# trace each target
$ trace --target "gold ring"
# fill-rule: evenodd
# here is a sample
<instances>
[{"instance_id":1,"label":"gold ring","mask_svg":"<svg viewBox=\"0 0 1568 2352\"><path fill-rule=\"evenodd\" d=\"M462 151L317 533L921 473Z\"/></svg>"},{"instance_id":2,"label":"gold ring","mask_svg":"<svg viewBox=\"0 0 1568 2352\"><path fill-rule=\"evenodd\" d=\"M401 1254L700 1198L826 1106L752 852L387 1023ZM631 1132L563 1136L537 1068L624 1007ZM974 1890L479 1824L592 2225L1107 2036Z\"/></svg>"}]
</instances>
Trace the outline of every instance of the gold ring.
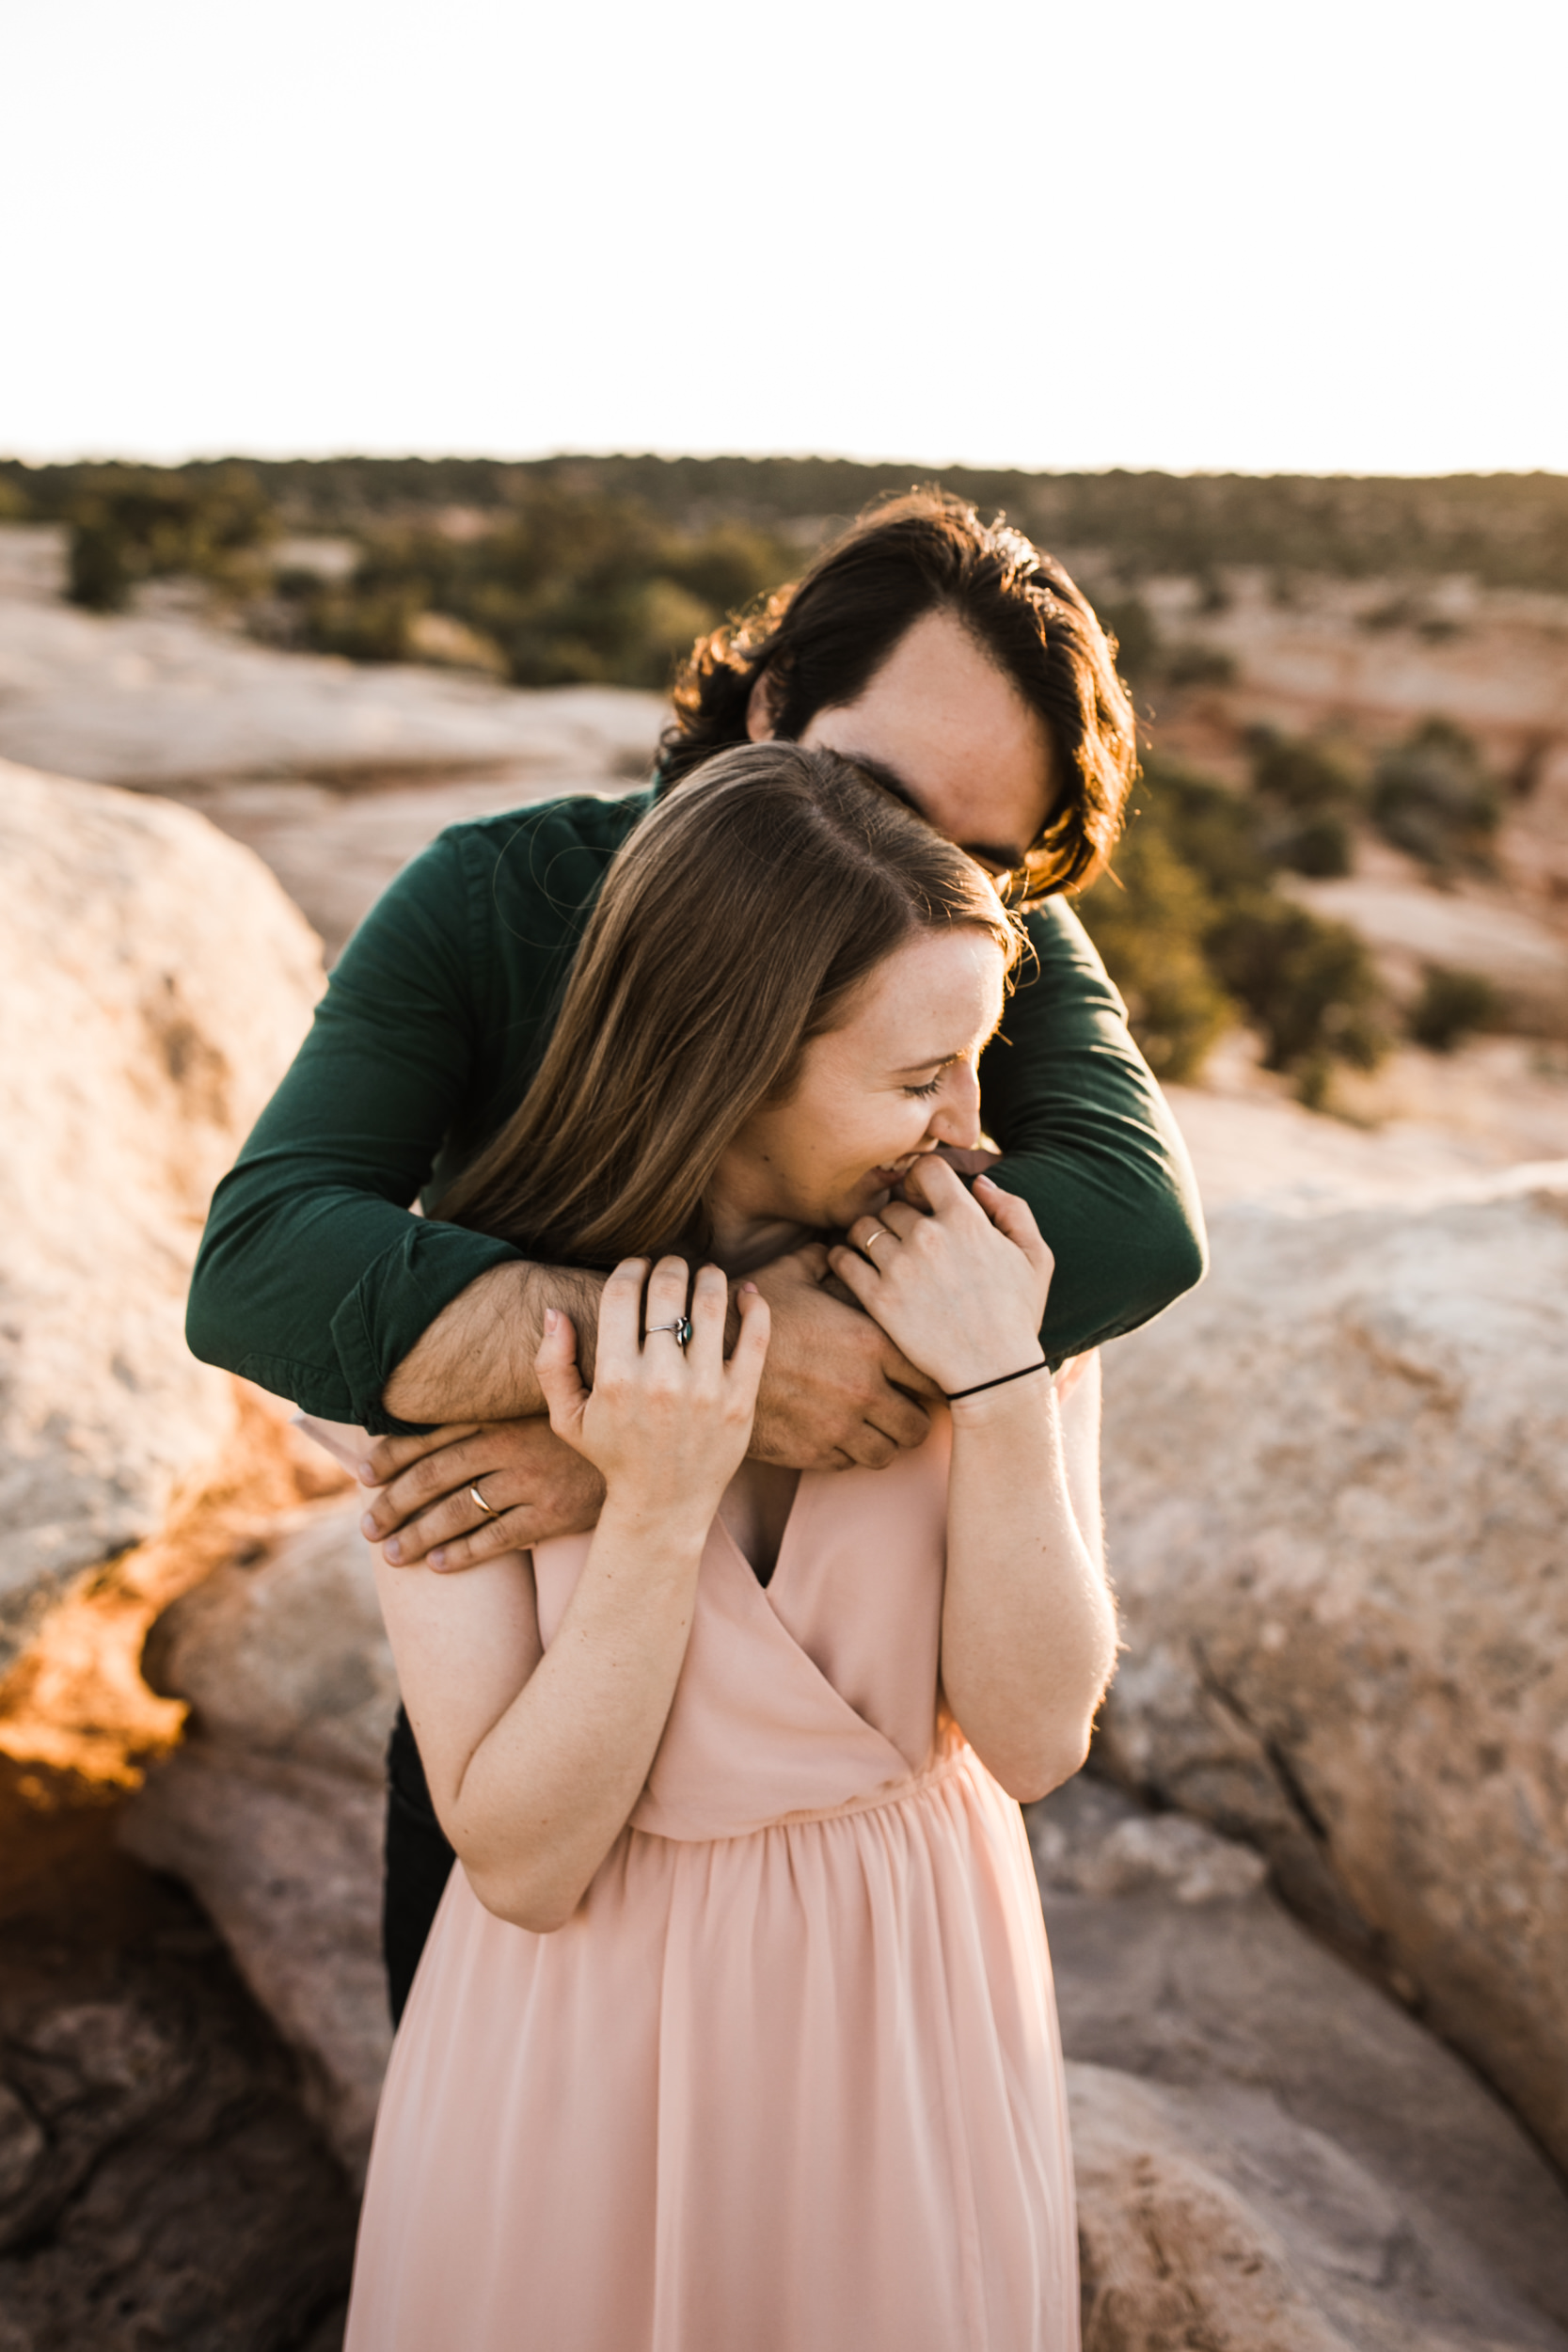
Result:
<instances>
[{"instance_id":1,"label":"gold ring","mask_svg":"<svg viewBox=\"0 0 1568 2352\"><path fill-rule=\"evenodd\" d=\"M864 1251L868 1253L877 1239L890 1237L886 1229L877 1229L866 1240L863 1247Z\"/></svg>"},{"instance_id":2,"label":"gold ring","mask_svg":"<svg viewBox=\"0 0 1568 2352\"><path fill-rule=\"evenodd\" d=\"M479 1483L471 1483L467 1490L472 1500L486 1516L498 1516L480 1491Z\"/></svg>"}]
</instances>

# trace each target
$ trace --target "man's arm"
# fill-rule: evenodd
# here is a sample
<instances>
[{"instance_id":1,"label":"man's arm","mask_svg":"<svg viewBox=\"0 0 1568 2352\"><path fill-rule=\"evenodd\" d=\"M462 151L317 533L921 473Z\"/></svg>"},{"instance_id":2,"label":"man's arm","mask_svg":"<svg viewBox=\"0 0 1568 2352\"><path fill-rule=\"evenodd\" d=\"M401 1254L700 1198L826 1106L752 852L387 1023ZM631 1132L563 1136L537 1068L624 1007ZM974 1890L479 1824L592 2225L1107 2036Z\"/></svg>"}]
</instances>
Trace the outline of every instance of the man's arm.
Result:
<instances>
[{"instance_id":1,"label":"man's arm","mask_svg":"<svg viewBox=\"0 0 1568 2352\"><path fill-rule=\"evenodd\" d=\"M1057 1263L1043 1336L1053 1360L1082 1352L1157 1313L1202 1276L1206 1258L1201 1212L1183 1143L1151 1073L1131 1040L1120 1002L1077 918L1058 901L1029 918L1040 968L1017 991L981 1072L986 1125L1006 1151L998 1180L1028 1200ZM924 1436L925 1419L889 1382L913 1386L914 1376L871 1356L882 1335L811 1287L820 1276L790 1260L759 1277L774 1312L774 1334L752 1447L761 1458L815 1468L852 1458L875 1465ZM440 1565L457 1567L540 1538L540 1504L568 1525L590 1524L595 1498L578 1493L579 1467L543 1458L544 1433L536 1422L526 1432L495 1430L434 1453L413 1440L384 1439L368 1470L380 1488L367 1515L366 1534L397 1540L405 1562L440 1553ZM462 1298L432 1339L445 1349L452 1376L471 1357ZM821 1450L832 1414L842 1413L859 1452ZM492 1523L469 1499L467 1483L483 1464L484 1495L501 1508Z\"/></svg>"},{"instance_id":2,"label":"man's arm","mask_svg":"<svg viewBox=\"0 0 1568 2352\"><path fill-rule=\"evenodd\" d=\"M520 1262L509 1244L411 1214L474 1085L479 1018L470 928L471 882L460 832L443 835L391 885L344 951L303 1046L213 1202L190 1292L186 1333L194 1353L290 1398L321 1418L383 1431L393 1425L382 1397L388 1374L446 1304L492 1268Z\"/></svg>"},{"instance_id":3,"label":"man's arm","mask_svg":"<svg viewBox=\"0 0 1568 2352\"><path fill-rule=\"evenodd\" d=\"M591 1364L598 1278L530 1265L512 1246L411 1211L454 1136L470 1151L508 1105L496 1101L499 1040L515 1053L514 1089L524 1082L531 1043L541 1038L609 856L633 811L571 802L526 812L509 837L493 827L458 827L441 837L390 886L343 953L306 1043L214 1200L193 1282L186 1332L194 1352L288 1397L317 1417L385 1437L417 1423L514 1420L544 1409L532 1369L546 1304L571 1311ZM889 1381L918 1380L889 1341L788 1266L767 1278L781 1341L758 1429L770 1455L804 1468L832 1460L877 1461L925 1435L925 1418Z\"/></svg>"},{"instance_id":4,"label":"man's arm","mask_svg":"<svg viewBox=\"0 0 1568 2352\"><path fill-rule=\"evenodd\" d=\"M1032 911L1027 922L1039 970L1025 968L981 1068L982 1117L1004 1154L995 1180L1028 1201L1056 1264L1041 1339L1053 1361L1084 1352L1150 1319L1202 1278L1207 1263L1201 1207L1184 1144L1152 1074L1131 1039L1119 997L1076 915L1058 898Z\"/></svg>"}]
</instances>

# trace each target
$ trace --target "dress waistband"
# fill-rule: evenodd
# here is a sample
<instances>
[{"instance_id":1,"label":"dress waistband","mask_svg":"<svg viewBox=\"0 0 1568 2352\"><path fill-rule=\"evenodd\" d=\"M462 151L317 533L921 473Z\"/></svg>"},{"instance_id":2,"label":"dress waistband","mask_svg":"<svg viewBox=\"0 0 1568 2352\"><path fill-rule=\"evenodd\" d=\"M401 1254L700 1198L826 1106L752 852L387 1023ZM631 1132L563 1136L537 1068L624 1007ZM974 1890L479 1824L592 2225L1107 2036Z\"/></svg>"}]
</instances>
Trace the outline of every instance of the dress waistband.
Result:
<instances>
[{"instance_id":1,"label":"dress waistband","mask_svg":"<svg viewBox=\"0 0 1568 2352\"><path fill-rule=\"evenodd\" d=\"M911 1804L979 1761L961 1739L919 1773L828 1807L792 1812L739 1828L703 1837L672 1836L667 1833L640 1827L634 1821L627 1826L632 1836L654 1837L672 1844L715 1845L778 1830L790 1831Z\"/></svg>"}]
</instances>

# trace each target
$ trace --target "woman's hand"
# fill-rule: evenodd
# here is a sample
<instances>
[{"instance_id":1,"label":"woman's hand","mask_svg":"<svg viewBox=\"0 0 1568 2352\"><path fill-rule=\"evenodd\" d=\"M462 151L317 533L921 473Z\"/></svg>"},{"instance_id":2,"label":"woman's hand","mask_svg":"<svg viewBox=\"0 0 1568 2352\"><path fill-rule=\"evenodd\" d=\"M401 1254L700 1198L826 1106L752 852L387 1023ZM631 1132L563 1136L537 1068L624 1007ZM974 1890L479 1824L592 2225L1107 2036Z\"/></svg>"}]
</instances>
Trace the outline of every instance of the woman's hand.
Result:
<instances>
[{"instance_id":1,"label":"woman's hand","mask_svg":"<svg viewBox=\"0 0 1568 2352\"><path fill-rule=\"evenodd\" d=\"M1039 1333L1054 1262L1026 1204L982 1175L975 1178L973 1198L955 1173L932 1154L919 1160L905 1180L905 1191L930 1203L931 1215L895 1200L879 1214L858 1219L848 1234L853 1248L839 1246L829 1253L833 1270L905 1354L948 1395L1040 1361Z\"/></svg>"},{"instance_id":2,"label":"woman's hand","mask_svg":"<svg viewBox=\"0 0 1568 2352\"><path fill-rule=\"evenodd\" d=\"M620 1263L605 1286L600 1304L594 1388L585 1390L578 1369L576 1335L569 1316L550 1308L534 1366L555 1432L602 1471L611 1502L641 1511L689 1518L706 1533L721 1497L747 1453L769 1327L768 1306L752 1284L739 1292L740 1332L728 1363L722 1354L728 1298L725 1278L715 1265L701 1267L692 1289L689 1341L684 1351L670 1327L686 1315L689 1271L685 1260L667 1256L650 1271L645 1258Z\"/></svg>"}]
</instances>

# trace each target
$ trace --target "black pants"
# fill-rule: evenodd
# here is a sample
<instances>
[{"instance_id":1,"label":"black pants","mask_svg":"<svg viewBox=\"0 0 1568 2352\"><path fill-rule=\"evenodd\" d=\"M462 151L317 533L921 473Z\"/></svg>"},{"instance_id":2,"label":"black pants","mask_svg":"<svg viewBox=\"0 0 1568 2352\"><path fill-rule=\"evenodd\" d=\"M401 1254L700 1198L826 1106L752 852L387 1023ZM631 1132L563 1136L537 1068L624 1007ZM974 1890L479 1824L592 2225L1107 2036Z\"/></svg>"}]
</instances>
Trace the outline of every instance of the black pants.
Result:
<instances>
[{"instance_id":1,"label":"black pants","mask_svg":"<svg viewBox=\"0 0 1568 2352\"><path fill-rule=\"evenodd\" d=\"M405 1711L400 1708L388 1748L388 1794L383 1914L383 1947L393 2025L399 2023L455 1855L439 1826L430 1798L423 1767Z\"/></svg>"}]
</instances>

